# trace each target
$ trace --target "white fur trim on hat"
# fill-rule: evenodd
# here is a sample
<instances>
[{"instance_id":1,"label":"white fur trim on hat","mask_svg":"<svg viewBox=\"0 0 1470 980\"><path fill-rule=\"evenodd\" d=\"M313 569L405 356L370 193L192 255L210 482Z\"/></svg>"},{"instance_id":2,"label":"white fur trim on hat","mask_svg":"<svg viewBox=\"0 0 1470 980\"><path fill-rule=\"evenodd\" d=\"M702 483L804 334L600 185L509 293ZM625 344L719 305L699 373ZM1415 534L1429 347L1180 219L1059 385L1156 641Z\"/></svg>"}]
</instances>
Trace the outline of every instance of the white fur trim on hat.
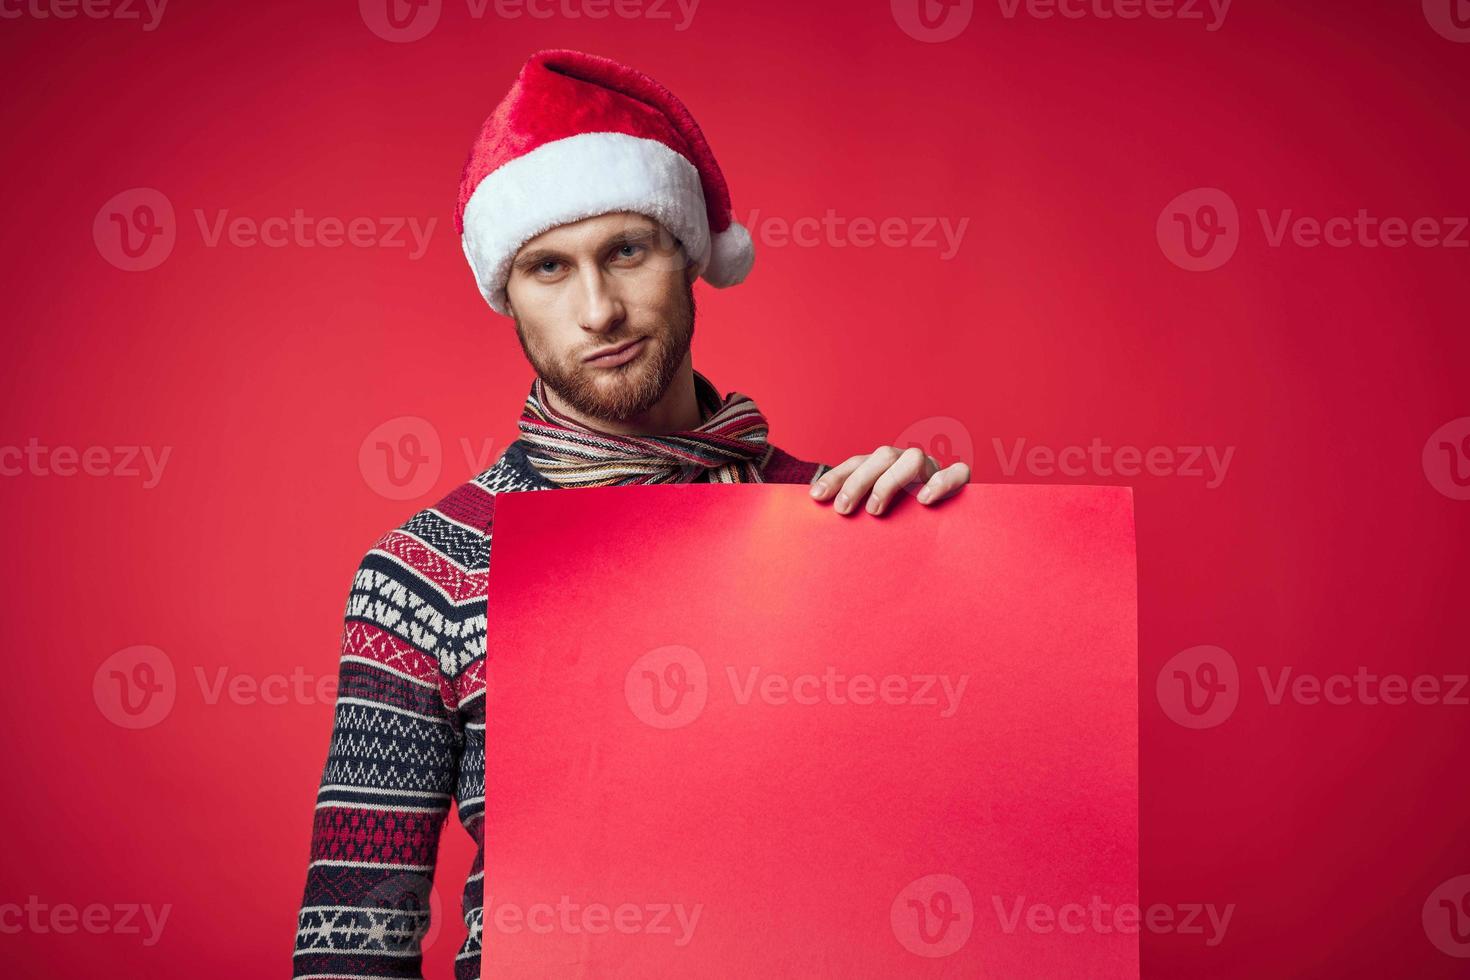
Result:
<instances>
[{"instance_id":1,"label":"white fur trim on hat","mask_svg":"<svg viewBox=\"0 0 1470 980\"><path fill-rule=\"evenodd\" d=\"M738 222L733 221L726 229L713 237L709 263L702 275L712 285L722 288L738 284L745 279L753 265L754 255L753 241L747 229Z\"/></svg>"},{"instance_id":2,"label":"white fur trim on hat","mask_svg":"<svg viewBox=\"0 0 1470 980\"><path fill-rule=\"evenodd\" d=\"M688 255L713 285L722 286L740 282L751 263L739 256L751 251L748 233L740 244L734 223L721 235L712 253L704 196L698 171L688 159L658 141L618 133L598 132L574 135L545 144L489 173L476 187L464 209L462 245L483 297L496 312L509 314L505 286L514 256L526 242L553 227L620 210L643 214L658 221L682 242ZM731 279L733 269L744 261L744 269Z\"/></svg>"}]
</instances>

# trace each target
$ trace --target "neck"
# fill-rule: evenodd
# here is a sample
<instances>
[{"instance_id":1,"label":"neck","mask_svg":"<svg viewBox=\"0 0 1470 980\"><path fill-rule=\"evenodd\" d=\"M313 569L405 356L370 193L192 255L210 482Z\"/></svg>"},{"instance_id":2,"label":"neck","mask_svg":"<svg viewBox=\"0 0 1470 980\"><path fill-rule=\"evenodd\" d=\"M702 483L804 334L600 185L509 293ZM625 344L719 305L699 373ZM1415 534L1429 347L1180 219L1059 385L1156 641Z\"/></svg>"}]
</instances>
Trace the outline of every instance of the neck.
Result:
<instances>
[{"instance_id":1,"label":"neck","mask_svg":"<svg viewBox=\"0 0 1470 980\"><path fill-rule=\"evenodd\" d=\"M645 411L623 420L604 419L578 412L567 405L548 387L544 389L544 396L554 411L571 418L592 430L608 434L638 436L661 435L695 429L704 421L695 390L691 355L687 353L673 380L658 401Z\"/></svg>"}]
</instances>

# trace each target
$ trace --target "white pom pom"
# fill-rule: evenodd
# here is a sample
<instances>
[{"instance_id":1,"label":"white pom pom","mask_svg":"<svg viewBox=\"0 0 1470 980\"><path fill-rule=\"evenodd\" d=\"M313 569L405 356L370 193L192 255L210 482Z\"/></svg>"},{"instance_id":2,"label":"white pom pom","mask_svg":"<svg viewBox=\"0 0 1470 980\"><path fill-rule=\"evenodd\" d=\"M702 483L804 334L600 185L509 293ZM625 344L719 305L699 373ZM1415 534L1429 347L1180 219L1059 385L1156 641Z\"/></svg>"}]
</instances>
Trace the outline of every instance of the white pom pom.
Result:
<instances>
[{"instance_id":1,"label":"white pom pom","mask_svg":"<svg viewBox=\"0 0 1470 980\"><path fill-rule=\"evenodd\" d=\"M732 221L728 228L713 237L710 257L702 277L713 286L720 288L736 285L744 280L752 267L754 258L753 242L747 229L738 222Z\"/></svg>"}]
</instances>

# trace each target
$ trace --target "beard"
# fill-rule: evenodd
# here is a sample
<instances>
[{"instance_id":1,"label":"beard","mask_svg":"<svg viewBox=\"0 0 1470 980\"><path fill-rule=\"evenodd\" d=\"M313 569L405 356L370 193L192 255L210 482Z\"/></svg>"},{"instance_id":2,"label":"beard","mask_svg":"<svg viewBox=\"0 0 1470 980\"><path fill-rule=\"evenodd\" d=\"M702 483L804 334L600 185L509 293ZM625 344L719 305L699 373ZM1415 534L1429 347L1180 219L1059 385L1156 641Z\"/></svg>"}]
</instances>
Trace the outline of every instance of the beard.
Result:
<instances>
[{"instance_id":1,"label":"beard","mask_svg":"<svg viewBox=\"0 0 1470 980\"><path fill-rule=\"evenodd\" d=\"M560 359L537 349L529 340L518 315L514 317L518 339L527 358L544 384L574 410L586 416L622 424L642 414L659 402L675 378L691 347L694 330L695 308L691 282L675 308L662 320L637 329L626 329L617 337L609 337L604 346L612 346L638 335L646 337L644 350L630 362L608 368L593 367L573 358Z\"/></svg>"}]
</instances>

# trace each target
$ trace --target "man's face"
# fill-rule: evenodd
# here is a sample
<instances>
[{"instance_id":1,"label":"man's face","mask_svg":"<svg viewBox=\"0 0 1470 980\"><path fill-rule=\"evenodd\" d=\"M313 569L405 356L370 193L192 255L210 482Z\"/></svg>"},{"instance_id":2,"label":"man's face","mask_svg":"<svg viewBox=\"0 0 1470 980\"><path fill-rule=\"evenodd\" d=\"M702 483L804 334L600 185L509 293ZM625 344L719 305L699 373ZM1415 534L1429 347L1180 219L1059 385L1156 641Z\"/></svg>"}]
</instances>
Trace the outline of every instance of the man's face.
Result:
<instances>
[{"instance_id":1,"label":"man's face","mask_svg":"<svg viewBox=\"0 0 1470 980\"><path fill-rule=\"evenodd\" d=\"M520 344L543 383L578 413L621 423L642 414L659 401L688 358L694 329L693 273L681 245L656 221L640 214L613 213L559 226L527 242L515 256L506 289ZM614 364L590 358L636 340L630 358Z\"/></svg>"}]
</instances>

